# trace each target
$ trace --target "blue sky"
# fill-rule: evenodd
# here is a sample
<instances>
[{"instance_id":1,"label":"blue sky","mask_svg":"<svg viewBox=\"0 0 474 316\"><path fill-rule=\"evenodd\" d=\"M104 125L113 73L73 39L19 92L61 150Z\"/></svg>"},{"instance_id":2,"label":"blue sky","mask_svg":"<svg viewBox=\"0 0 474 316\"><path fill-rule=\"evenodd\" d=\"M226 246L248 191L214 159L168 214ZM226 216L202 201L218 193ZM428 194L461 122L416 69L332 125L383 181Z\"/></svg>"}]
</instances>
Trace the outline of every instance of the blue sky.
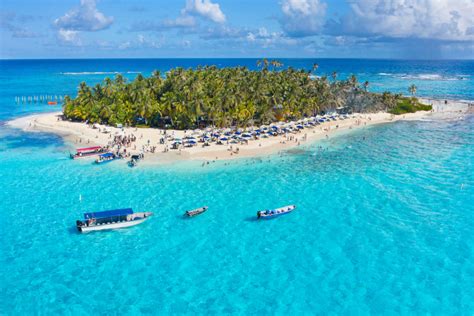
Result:
<instances>
[{"instance_id":1,"label":"blue sky","mask_svg":"<svg viewBox=\"0 0 474 316\"><path fill-rule=\"evenodd\" d=\"M474 0L240 0L139 0L135 1L115 0L44 0L40 1L12 0L2 0L0 4L0 58L111 58L210 57L320 57L355 58L474 59Z\"/></svg>"}]
</instances>

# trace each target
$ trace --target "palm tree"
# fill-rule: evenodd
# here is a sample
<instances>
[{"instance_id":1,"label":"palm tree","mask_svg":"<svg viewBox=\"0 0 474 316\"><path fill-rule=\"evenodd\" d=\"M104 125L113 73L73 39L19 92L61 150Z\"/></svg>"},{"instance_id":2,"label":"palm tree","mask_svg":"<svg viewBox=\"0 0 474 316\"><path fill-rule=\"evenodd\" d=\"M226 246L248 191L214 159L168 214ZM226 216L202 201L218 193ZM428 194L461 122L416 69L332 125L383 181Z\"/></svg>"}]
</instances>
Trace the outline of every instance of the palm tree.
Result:
<instances>
[{"instance_id":1,"label":"palm tree","mask_svg":"<svg viewBox=\"0 0 474 316\"><path fill-rule=\"evenodd\" d=\"M63 108L64 116L69 119L94 122L119 123L129 124L135 123L137 117L142 117L148 125L159 125L169 119L173 128L193 128L201 123L219 126L258 124L269 123L277 120L296 119L312 115L343 104L354 109L367 110L361 103L376 104L381 102L389 108L394 101L389 95L380 96L370 93L359 94L353 91L358 85L357 79L353 74L348 80L336 83L337 73L332 73L333 82L329 82L327 76L311 79L309 71L289 67L280 71L274 71L284 64L277 60L262 59L256 62L260 70L252 71L245 67L225 68L220 69L214 66L207 66L190 69L177 68L170 70L163 78L160 72L154 71L151 77L146 78L139 74L134 81L127 83L123 75L117 75L114 80L106 77L102 84L97 84L91 88L84 82L79 85L77 98L65 98ZM319 65L315 63L311 71L316 71ZM368 82L362 85L367 92ZM269 64L273 71L268 71Z\"/></svg>"},{"instance_id":2,"label":"palm tree","mask_svg":"<svg viewBox=\"0 0 474 316\"><path fill-rule=\"evenodd\" d=\"M413 85L410 85L408 89L409 93L412 93L410 94L414 97L416 94L417 90L417 86L415 84L411 84Z\"/></svg>"},{"instance_id":3,"label":"palm tree","mask_svg":"<svg viewBox=\"0 0 474 316\"><path fill-rule=\"evenodd\" d=\"M358 82L357 78L353 73L349 79L349 82L352 87L352 88L356 88L358 84Z\"/></svg>"},{"instance_id":4,"label":"palm tree","mask_svg":"<svg viewBox=\"0 0 474 316\"><path fill-rule=\"evenodd\" d=\"M368 91L369 82L367 81L365 81L363 85L365 93L366 92Z\"/></svg>"}]
</instances>

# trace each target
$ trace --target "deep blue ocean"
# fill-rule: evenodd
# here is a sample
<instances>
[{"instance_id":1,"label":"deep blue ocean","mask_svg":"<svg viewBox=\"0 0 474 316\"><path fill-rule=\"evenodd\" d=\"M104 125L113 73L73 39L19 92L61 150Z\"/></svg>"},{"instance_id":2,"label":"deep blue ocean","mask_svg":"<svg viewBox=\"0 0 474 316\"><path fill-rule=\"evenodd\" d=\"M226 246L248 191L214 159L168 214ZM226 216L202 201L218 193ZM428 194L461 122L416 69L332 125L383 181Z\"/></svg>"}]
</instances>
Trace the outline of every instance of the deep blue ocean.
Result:
<instances>
[{"instance_id":1,"label":"deep blue ocean","mask_svg":"<svg viewBox=\"0 0 474 316\"><path fill-rule=\"evenodd\" d=\"M473 315L474 308L474 116L468 115L447 119L404 121L362 129L277 155L213 164L203 168L199 162L129 168L122 162L95 167L90 161L72 161L66 157L72 147L53 134L27 133L7 127L5 121L19 116L59 109L45 104L15 104L15 96L74 94L81 80L93 84L119 71L131 79L140 72L148 76L155 68L164 72L175 66L190 67L205 65L255 67L255 59L128 59L122 60L62 60L0 61L0 315L37 315L240 314L244 315L333 314L404 314ZM412 61L311 59L283 61L286 66L310 68L315 61L319 64L318 74L329 74L336 70L341 80L353 73L370 82L370 90L408 93L406 88L413 83L418 86L418 95L439 98L474 100L474 61ZM79 235L73 226L82 213L122 207L154 212L155 216L142 225L124 230ZM294 203L298 207L293 213L270 221L255 221L255 211ZM209 205L209 212L191 220L182 219L183 211Z\"/></svg>"}]
</instances>

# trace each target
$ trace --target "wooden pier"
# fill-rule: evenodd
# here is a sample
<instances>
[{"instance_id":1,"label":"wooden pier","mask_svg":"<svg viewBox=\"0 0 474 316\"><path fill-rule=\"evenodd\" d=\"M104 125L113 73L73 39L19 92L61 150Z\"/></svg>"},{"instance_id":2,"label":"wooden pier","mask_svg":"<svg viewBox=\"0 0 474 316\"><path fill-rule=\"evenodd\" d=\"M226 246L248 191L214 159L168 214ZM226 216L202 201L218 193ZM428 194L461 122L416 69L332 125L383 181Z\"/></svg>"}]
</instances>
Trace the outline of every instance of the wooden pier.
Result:
<instances>
[{"instance_id":1,"label":"wooden pier","mask_svg":"<svg viewBox=\"0 0 474 316\"><path fill-rule=\"evenodd\" d=\"M62 103L64 99L65 96L61 95L51 95L47 94L45 95L41 95L19 96L15 96L15 103L18 104L41 104L54 105L58 105Z\"/></svg>"}]
</instances>

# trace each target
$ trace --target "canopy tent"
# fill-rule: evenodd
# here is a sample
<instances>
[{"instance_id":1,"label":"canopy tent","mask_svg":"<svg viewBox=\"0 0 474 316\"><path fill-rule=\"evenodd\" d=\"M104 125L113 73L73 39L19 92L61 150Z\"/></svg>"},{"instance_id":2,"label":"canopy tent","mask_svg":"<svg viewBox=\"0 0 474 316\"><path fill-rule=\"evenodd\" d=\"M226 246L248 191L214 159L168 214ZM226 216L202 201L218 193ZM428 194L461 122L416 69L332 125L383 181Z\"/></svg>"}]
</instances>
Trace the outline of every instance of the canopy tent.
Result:
<instances>
[{"instance_id":1,"label":"canopy tent","mask_svg":"<svg viewBox=\"0 0 474 316\"><path fill-rule=\"evenodd\" d=\"M95 218L95 219L111 217L116 216L120 216L129 215L133 214L133 210L131 208L128 208L124 209L109 210L105 211L97 212L84 213L84 218L87 219Z\"/></svg>"},{"instance_id":2,"label":"canopy tent","mask_svg":"<svg viewBox=\"0 0 474 316\"><path fill-rule=\"evenodd\" d=\"M78 154L79 153L82 152L95 151L101 149L101 147L99 146L95 146L93 147L81 148L77 149Z\"/></svg>"},{"instance_id":3,"label":"canopy tent","mask_svg":"<svg viewBox=\"0 0 474 316\"><path fill-rule=\"evenodd\" d=\"M114 155L114 154L109 152L107 153L101 154L100 157L106 158L113 157Z\"/></svg>"}]
</instances>

